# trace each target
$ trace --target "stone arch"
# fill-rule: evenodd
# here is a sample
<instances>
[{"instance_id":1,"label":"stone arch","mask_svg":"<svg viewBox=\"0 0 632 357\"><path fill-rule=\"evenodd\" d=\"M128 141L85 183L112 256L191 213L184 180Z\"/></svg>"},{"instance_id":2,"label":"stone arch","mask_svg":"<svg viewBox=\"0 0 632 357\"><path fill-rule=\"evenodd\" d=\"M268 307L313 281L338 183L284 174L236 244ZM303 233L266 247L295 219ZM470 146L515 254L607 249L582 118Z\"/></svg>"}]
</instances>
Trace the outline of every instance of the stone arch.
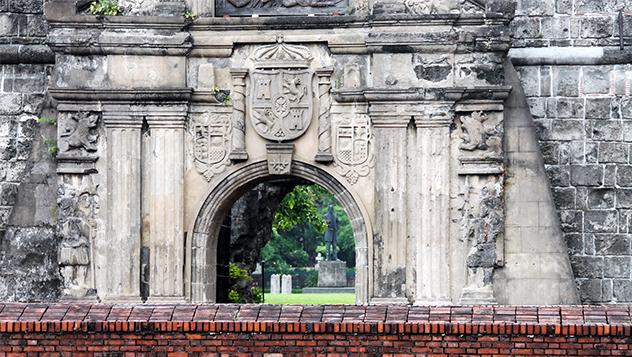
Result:
<instances>
[{"instance_id":1,"label":"stone arch","mask_svg":"<svg viewBox=\"0 0 632 357\"><path fill-rule=\"evenodd\" d=\"M211 189L200 209L196 218L189 248L189 264L187 292L191 301L196 302L214 302L216 290L216 273L217 247L219 228L232 205L242 194L260 183L272 180L280 176L269 175L267 161L260 161L245 166L232 173ZM343 183L325 170L301 161L292 161L292 173L287 176L304 179L320 185L330 191L340 203L348 214L353 229L356 248L356 282L355 291L357 304L367 304L369 300L370 282L369 256L370 252L369 240L371 229L369 218L359 201Z\"/></svg>"}]
</instances>

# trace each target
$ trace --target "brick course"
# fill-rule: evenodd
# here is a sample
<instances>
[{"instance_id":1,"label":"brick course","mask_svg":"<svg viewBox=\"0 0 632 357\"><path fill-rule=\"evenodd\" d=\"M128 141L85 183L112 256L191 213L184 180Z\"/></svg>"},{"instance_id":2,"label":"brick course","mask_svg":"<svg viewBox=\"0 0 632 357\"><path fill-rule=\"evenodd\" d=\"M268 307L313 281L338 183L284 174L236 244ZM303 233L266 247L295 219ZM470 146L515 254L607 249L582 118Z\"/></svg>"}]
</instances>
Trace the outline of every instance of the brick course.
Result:
<instances>
[{"instance_id":1,"label":"brick course","mask_svg":"<svg viewBox=\"0 0 632 357\"><path fill-rule=\"evenodd\" d=\"M202 356L218 354L239 355L300 354L466 356L564 355L579 356L607 356L632 355L632 326L629 306L510 306L427 307L407 306L303 306L225 305L131 306L40 304L0 304L0 356L21 356L36 355L59 356L70 354L92 356L144 355L173 356L185 355Z\"/></svg>"}]
</instances>

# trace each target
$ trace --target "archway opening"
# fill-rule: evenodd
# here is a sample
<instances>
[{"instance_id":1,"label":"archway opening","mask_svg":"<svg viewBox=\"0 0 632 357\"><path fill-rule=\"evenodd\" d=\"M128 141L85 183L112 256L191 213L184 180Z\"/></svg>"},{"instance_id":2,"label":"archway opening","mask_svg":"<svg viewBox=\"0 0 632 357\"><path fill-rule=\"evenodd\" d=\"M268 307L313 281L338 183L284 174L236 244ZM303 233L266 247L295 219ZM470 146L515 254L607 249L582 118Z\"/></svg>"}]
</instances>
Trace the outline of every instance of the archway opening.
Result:
<instances>
[{"instance_id":1,"label":"archway opening","mask_svg":"<svg viewBox=\"0 0 632 357\"><path fill-rule=\"evenodd\" d=\"M226 217L218 240L217 261L217 302L224 303L315 304L355 304L355 267L356 261L355 242L350 219L345 210L332 193L321 186L303 179L285 178L262 183L242 195L232 206Z\"/></svg>"},{"instance_id":2,"label":"archway opening","mask_svg":"<svg viewBox=\"0 0 632 357\"><path fill-rule=\"evenodd\" d=\"M292 175L282 176L270 175L265 161L261 161L243 167L229 175L211 189L198 214L193 231L189 253L190 259L189 284L187 289L192 302L221 302L230 301L227 296L230 291L226 277L230 277L230 245L233 208L241 197L248 194L255 195L256 199L249 201L257 203L260 207L246 206L252 212L237 217L243 219L265 217L258 211L263 208L268 217L273 217L278 205L296 186L318 185L332 196L340 207L333 210L347 214L348 222L352 231L355 256L355 264L349 264L355 271L355 303L364 304L368 302L368 292L370 288L369 251L369 233L368 216L348 188L325 170L300 161L292 161ZM246 265L256 266L260 252L253 254L254 249L246 248L232 255ZM273 188L275 200L262 196L261 191L254 193L261 187ZM262 231L269 230L268 239L272 237L272 222L270 218L267 225L251 225ZM262 250L265 245L255 237L249 241ZM265 288L270 289L270 282L266 281ZM251 228L245 232L253 232Z\"/></svg>"}]
</instances>

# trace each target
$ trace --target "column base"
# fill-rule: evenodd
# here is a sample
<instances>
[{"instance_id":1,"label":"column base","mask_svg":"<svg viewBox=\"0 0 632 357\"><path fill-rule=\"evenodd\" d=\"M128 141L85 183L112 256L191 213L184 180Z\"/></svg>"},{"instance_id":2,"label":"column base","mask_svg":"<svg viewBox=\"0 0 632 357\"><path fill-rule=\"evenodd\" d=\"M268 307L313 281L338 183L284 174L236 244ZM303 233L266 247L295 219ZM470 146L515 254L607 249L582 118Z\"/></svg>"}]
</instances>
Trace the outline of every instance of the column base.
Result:
<instances>
[{"instance_id":1,"label":"column base","mask_svg":"<svg viewBox=\"0 0 632 357\"><path fill-rule=\"evenodd\" d=\"M249 157L248 158L248 154L244 151L242 152L231 152L229 156L230 160L234 162L247 161Z\"/></svg>"},{"instance_id":2,"label":"column base","mask_svg":"<svg viewBox=\"0 0 632 357\"><path fill-rule=\"evenodd\" d=\"M490 286L489 288L467 289L468 288L463 289L459 304L464 305L496 305L497 303L492 290Z\"/></svg>"},{"instance_id":3,"label":"column base","mask_svg":"<svg viewBox=\"0 0 632 357\"><path fill-rule=\"evenodd\" d=\"M412 304L415 306L449 306L454 305L452 301L450 299L446 298L442 298L440 299L418 299Z\"/></svg>"},{"instance_id":4,"label":"column base","mask_svg":"<svg viewBox=\"0 0 632 357\"><path fill-rule=\"evenodd\" d=\"M178 304L182 304L187 303L187 301L184 296L149 296L145 303L148 304L155 305Z\"/></svg>"},{"instance_id":5,"label":"column base","mask_svg":"<svg viewBox=\"0 0 632 357\"><path fill-rule=\"evenodd\" d=\"M328 153L318 153L315 157L315 161L319 163L330 163L334 161L334 158L332 154Z\"/></svg>"},{"instance_id":6,"label":"column base","mask_svg":"<svg viewBox=\"0 0 632 357\"><path fill-rule=\"evenodd\" d=\"M113 304L142 304L142 300L140 296L109 296L111 297L106 297L102 298L102 303Z\"/></svg>"},{"instance_id":7,"label":"column base","mask_svg":"<svg viewBox=\"0 0 632 357\"><path fill-rule=\"evenodd\" d=\"M404 298L371 298L370 300L370 304L373 305L391 305L398 304L409 305L410 303L408 299Z\"/></svg>"}]
</instances>

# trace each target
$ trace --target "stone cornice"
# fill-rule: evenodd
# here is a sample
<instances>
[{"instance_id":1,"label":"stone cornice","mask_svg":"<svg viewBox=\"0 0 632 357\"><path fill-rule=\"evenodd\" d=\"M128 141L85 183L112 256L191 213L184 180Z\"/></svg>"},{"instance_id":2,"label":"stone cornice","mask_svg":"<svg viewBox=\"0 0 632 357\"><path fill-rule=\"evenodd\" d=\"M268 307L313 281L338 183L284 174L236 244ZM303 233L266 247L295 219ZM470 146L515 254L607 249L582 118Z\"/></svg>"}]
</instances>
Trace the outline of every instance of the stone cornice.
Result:
<instances>
[{"instance_id":1,"label":"stone cornice","mask_svg":"<svg viewBox=\"0 0 632 357\"><path fill-rule=\"evenodd\" d=\"M137 104L145 102L159 102L163 103L176 102L187 102L191 99L192 90L187 88L180 88L153 90L147 89L101 89L63 88L49 88L48 91L52 98L60 102L77 102L88 103L111 102L123 102Z\"/></svg>"},{"instance_id":2,"label":"stone cornice","mask_svg":"<svg viewBox=\"0 0 632 357\"><path fill-rule=\"evenodd\" d=\"M400 102L445 101L452 101L456 102L466 100L493 100L502 102L507 98L511 90L510 86L483 86L470 88L458 87L436 88L418 88L400 89L378 88L369 88L357 90L335 90L332 93L336 101L345 103L354 102L387 102L385 103Z\"/></svg>"}]
</instances>

